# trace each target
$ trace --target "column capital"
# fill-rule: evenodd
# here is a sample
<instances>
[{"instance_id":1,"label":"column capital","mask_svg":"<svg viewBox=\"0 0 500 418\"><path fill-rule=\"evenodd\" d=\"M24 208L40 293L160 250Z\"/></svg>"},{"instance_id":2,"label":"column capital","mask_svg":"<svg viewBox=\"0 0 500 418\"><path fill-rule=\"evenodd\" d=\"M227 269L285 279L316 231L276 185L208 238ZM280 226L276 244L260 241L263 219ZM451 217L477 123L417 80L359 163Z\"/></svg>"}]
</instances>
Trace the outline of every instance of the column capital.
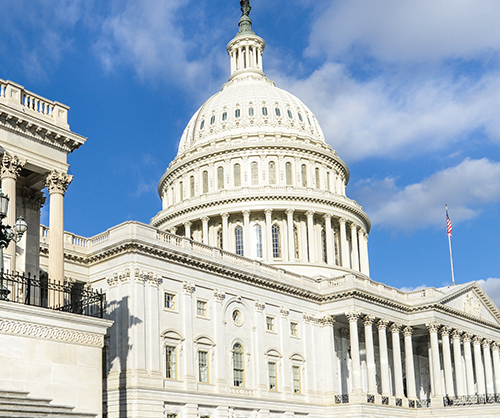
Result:
<instances>
[{"instance_id":1,"label":"column capital","mask_svg":"<svg viewBox=\"0 0 500 418\"><path fill-rule=\"evenodd\" d=\"M452 339L461 339L462 331L456 330L456 329L451 333Z\"/></svg>"},{"instance_id":2,"label":"column capital","mask_svg":"<svg viewBox=\"0 0 500 418\"><path fill-rule=\"evenodd\" d=\"M437 333L439 329L441 326L442 325L436 322L435 322L433 323L427 323L425 324L430 334L431 333Z\"/></svg>"},{"instance_id":3,"label":"column capital","mask_svg":"<svg viewBox=\"0 0 500 418\"><path fill-rule=\"evenodd\" d=\"M390 327L391 332L394 334L395 333L399 333L402 327L402 324L398 323L393 323Z\"/></svg>"},{"instance_id":4,"label":"column capital","mask_svg":"<svg viewBox=\"0 0 500 418\"><path fill-rule=\"evenodd\" d=\"M280 306L280 315L284 318L286 318L289 314L289 308L283 307L285 306Z\"/></svg>"},{"instance_id":5,"label":"column capital","mask_svg":"<svg viewBox=\"0 0 500 418\"><path fill-rule=\"evenodd\" d=\"M216 302L220 303L224 300L226 296L225 292L221 291L217 289L214 289L213 291L215 299Z\"/></svg>"},{"instance_id":6,"label":"column capital","mask_svg":"<svg viewBox=\"0 0 500 418\"><path fill-rule=\"evenodd\" d=\"M473 335L474 334L468 333L467 332L463 334L463 340L464 342L468 342L470 343L472 341Z\"/></svg>"},{"instance_id":7,"label":"column capital","mask_svg":"<svg viewBox=\"0 0 500 418\"><path fill-rule=\"evenodd\" d=\"M483 348L489 348L493 342L493 340L491 339L484 339L482 343Z\"/></svg>"},{"instance_id":8,"label":"column capital","mask_svg":"<svg viewBox=\"0 0 500 418\"><path fill-rule=\"evenodd\" d=\"M320 320L320 324L325 327L325 326L329 326L333 327L335 323L335 317L331 315L329 315L322 317Z\"/></svg>"},{"instance_id":9,"label":"column capital","mask_svg":"<svg viewBox=\"0 0 500 418\"><path fill-rule=\"evenodd\" d=\"M351 230L357 230L358 226L357 224L353 223L351 223L350 226Z\"/></svg>"},{"instance_id":10,"label":"column capital","mask_svg":"<svg viewBox=\"0 0 500 418\"><path fill-rule=\"evenodd\" d=\"M256 311L261 312L265 309L265 302L258 300L256 300L255 303L255 307Z\"/></svg>"},{"instance_id":11,"label":"column capital","mask_svg":"<svg viewBox=\"0 0 500 418\"><path fill-rule=\"evenodd\" d=\"M194 294L195 289L195 285L193 283L185 282L187 281L183 282L183 290L185 295L191 296L193 292Z\"/></svg>"},{"instance_id":12,"label":"column capital","mask_svg":"<svg viewBox=\"0 0 500 418\"><path fill-rule=\"evenodd\" d=\"M249 217L251 212L250 210L246 209L247 210L243 210L242 213L244 217Z\"/></svg>"},{"instance_id":13,"label":"column capital","mask_svg":"<svg viewBox=\"0 0 500 418\"><path fill-rule=\"evenodd\" d=\"M472 340L473 344L476 345L480 345L482 343L483 339L483 338L478 336L474 336Z\"/></svg>"},{"instance_id":14,"label":"column capital","mask_svg":"<svg viewBox=\"0 0 500 418\"><path fill-rule=\"evenodd\" d=\"M184 226L188 228L190 228L192 226L192 222L190 221L188 221L184 223Z\"/></svg>"},{"instance_id":15,"label":"column capital","mask_svg":"<svg viewBox=\"0 0 500 418\"><path fill-rule=\"evenodd\" d=\"M208 223L210 220L210 218L206 216L205 216L201 218L202 222L204 223Z\"/></svg>"},{"instance_id":16,"label":"column capital","mask_svg":"<svg viewBox=\"0 0 500 418\"><path fill-rule=\"evenodd\" d=\"M1 174L1 178L12 178L16 180L19 176L22 169L26 163L26 160L23 160L16 156L5 152L2 159Z\"/></svg>"},{"instance_id":17,"label":"column capital","mask_svg":"<svg viewBox=\"0 0 500 418\"><path fill-rule=\"evenodd\" d=\"M272 214L272 212L273 210L269 208L268 208L264 210L264 212L267 218L269 215L269 218Z\"/></svg>"},{"instance_id":18,"label":"column capital","mask_svg":"<svg viewBox=\"0 0 500 418\"><path fill-rule=\"evenodd\" d=\"M223 218L221 219L227 220L229 217L229 213L225 212L224 212L219 215Z\"/></svg>"},{"instance_id":19,"label":"column capital","mask_svg":"<svg viewBox=\"0 0 500 418\"><path fill-rule=\"evenodd\" d=\"M49 195L55 193L64 195L66 192L68 187L72 181L73 176L65 173L59 172L54 170L48 174L46 180L45 184L49 191Z\"/></svg>"},{"instance_id":20,"label":"column capital","mask_svg":"<svg viewBox=\"0 0 500 418\"><path fill-rule=\"evenodd\" d=\"M365 315L363 318L363 322L365 326L369 326L373 325L374 322L376 318L374 315Z\"/></svg>"},{"instance_id":21,"label":"column capital","mask_svg":"<svg viewBox=\"0 0 500 418\"><path fill-rule=\"evenodd\" d=\"M314 211L310 210L306 212L306 215L309 219L309 217L313 217L315 213Z\"/></svg>"},{"instance_id":22,"label":"column capital","mask_svg":"<svg viewBox=\"0 0 500 418\"><path fill-rule=\"evenodd\" d=\"M351 312L346 312L345 314L348 319L349 322L357 322L360 316L360 313L356 311L349 311Z\"/></svg>"},{"instance_id":23,"label":"column capital","mask_svg":"<svg viewBox=\"0 0 500 418\"><path fill-rule=\"evenodd\" d=\"M491 345L492 351L498 351L500 350L500 346L499 342L493 341Z\"/></svg>"},{"instance_id":24,"label":"column capital","mask_svg":"<svg viewBox=\"0 0 500 418\"><path fill-rule=\"evenodd\" d=\"M338 221L340 225L345 224L347 221L347 219L345 218L339 218Z\"/></svg>"},{"instance_id":25,"label":"column capital","mask_svg":"<svg viewBox=\"0 0 500 418\"><path fill-rule=\"evenodd\" d=\"M389 320L385 319L381 319L377 322L377 326L379 330L385 330L387 327L389 323Z\"/></svg>"},{"instance_id":26,"label":"column capital","mask_svg":"<svg viewBox=\"0 0 500 418\"><path fill-rule=\"evenodd\" d=\"M324 217L325 221L332 218L333 215L329 213L325 213L324 215L323 213L323 219Z\"/></svg>"},{"instance_id":27,"label":"column capital","mask_svg":"<svg viewBox=\"0 0 500 418\"><path fill-rule=\"evenodd\" d=\"M408 336L412 337L413 331L414 331L412 327L408 326L407 326L403 329L403 333L405 337Z\"/></svg>"},{"instance_id":28,"label":"column capital","mask_svg":"<svg viewBox=\"0 0 500 418\"><path fill-rule=\"evenodd\" d=\"M295 210L291 208L287 209L285 210L287 211L285 211L288 216L289 214L289 216L294 214Z\"/></svg>"},{"instance_id":29,"label":"column capital","mask_svg":"<svg viewBox=\"0 0 500 418\"><path fill-rule=\"evenodd\" d=\"M452 327L447 325L445 325L440 328L440 332L442 336L449 336L452 330Z\"/></svg>"}]
</instances>

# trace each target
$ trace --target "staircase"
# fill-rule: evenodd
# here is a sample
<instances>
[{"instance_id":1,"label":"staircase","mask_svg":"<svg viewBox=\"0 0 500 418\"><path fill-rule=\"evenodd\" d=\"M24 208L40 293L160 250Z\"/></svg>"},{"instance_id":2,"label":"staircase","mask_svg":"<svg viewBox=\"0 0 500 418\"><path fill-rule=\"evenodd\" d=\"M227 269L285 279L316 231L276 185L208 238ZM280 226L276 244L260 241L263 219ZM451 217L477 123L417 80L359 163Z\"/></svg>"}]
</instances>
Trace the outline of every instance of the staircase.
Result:
<instances>
[{"instance_id":1,"label":"staircase","mask_svg":"<svg viewBox=\"0 0 500 418\"><path fill-rule=\"evenodd\" d=\"M68 418L95 418L97 414L73 412L73 407L57 405L51 405L52 399L34 398L28 397L29 392L0 391L0 418L43 418L47 417Z\"/></svg>"}]
</instances>

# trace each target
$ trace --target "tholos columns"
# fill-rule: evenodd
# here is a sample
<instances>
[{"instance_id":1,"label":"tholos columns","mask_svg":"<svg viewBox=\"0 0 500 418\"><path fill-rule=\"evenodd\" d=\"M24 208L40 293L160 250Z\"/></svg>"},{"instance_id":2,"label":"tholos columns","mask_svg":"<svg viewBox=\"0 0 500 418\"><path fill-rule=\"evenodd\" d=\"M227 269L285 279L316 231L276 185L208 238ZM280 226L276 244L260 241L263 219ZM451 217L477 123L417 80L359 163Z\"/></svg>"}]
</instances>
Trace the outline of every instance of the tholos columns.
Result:
<instances>
[{"instance_id":1,"label":"tholos columns","mask_svg":"<svg viewBox=\"0 0 500 418\"><path fill-rule=\"evenodd\" d=\"M360 357L359 347L358 326L359 312L347 312L346 315L349 321L350 346L351 348L352 372L353 376L353 384L352 389L353 393L360 393L362 390L361 372Z\"/></svg>"},{"instance_id":2,"label":"tholos columns","mask_svg":"<svg viewBox=\"0 0 500 418\"><path fill-rule=\"evenodd\" d=\"M453 347L455 368L456 388L457 396L464 396L467 394L463 377L463 365L461 351L461 331L454 330L452 334Z\"/></svg>"},{"instance_id":3,"label":"tholos columns","mask_svg":"<svg viewBox=\"0 0 500 418\"><path fill-rule=\"evenodd\" d=\"M264 210L266 222L266 240L265 238L266 245L265 260L268 261L272 261L273 259L273 251L272 228L272 209L266 209Z\"/></svg>"},{"instance_id":4,"label":"tholos columns","mask_svg":"<svg viewBox=\"0 0 500 418\"><path fill-rule=\"evenodd\" d=\"M295 245L296 245L295 241L294 226L293 217L294 213L294 209L287 209L286 212L287 216L288 238L289 243L288 247L289 253L289 261L295 261Z\"/></svg>"},{"instance_id":5,"label":"tholos columns","mask_svg":"<svg viewBox=\"0 0 500 418\"><path fill-rule=\"evenodd\" d=\"M331 221L332 215L330 214L324 214L325 224L325 232L326 244L327 260L327 264L332 265L334 265L334 250L333 248L334 244L332 234L332 230Z\"/></svg>"},{"instance_id":6,"label":"tholos columns","mask_svg":"<svg viewBox=\"0 0 500 418\"><path fill-rule=\"evenodd\" d=\"M407 387L407 395L409 399L416 399L416 389L415 376L414 363L413 348L412 339L413 329L410 327L405 327L403 331L404 335L405 347L406 383Z\"/></svg>"},{"instance_id":7,"label":"tholos columns","mask_svg":"<svg viewBox=\"0 0 500 418\"><path fill-rule=\"evenodd\" d=\"M358 241L357 227L354 223L352 224L351 225L351 241L352 245L351 252L351 268L354 270L359 271L359 262Z\"/></svg>"},{"instance_id":8,"label":"tholos columns","mask_svg":"<svg viewBox=\"0 0 500 418\"><path fill-rule=\"evenodd\" d=\"M434 395L437 397L443 397L443 387L441 377L440 357L439 350L438 332L440 325L436 323L432 323L430 324L426 324L430 335L431 350L432 356L432 363L434 383Z\"/></svg>"},{"instance_id":9,"label":"tholos columns","mask_svg":"<svg viewBox=\"0 0 500 418\"><path fill-rule=\"evenodd\" d=\"M451 356L451 352L449 336L451 330L451 326L443 326L441 329L443 357L444 369L445 379L446 395L453 397L455 396L453 374Z\"/></svg>"},{"instance_id":10,"label":"tholos columns","mask_svg":"<svg viewBox=\"0 0 500 418\"><path fill-rule=\"evenodd\" d=\"M358 238L360 253L360 272L368 276L369 276L369 269L368 246L368 234L361 228L358 232Z\"/></svg>"},{"instance_id":11,"label":"tholos columns","mask_svg":"<svg viewBox=\"0 0 500 418\"><path fill-rule=\"evenodd\" d=\"M365 340L366 350L367 366L368 388L368 393L373 395L377 393L376 376L376 371L375 358L373 338L373 331L372 326L376 316L370 315L366 315L363 319L364 324L365 328Z\"/></svg>"},{"instance_id":12,"label":"tholos columns","mask_svg":"<svg viewBox=\"0 0 500 418\"><path fill-rule=\"evenodd\" d=\"M250 210L245 210L241 213L243 213L244 225L244 253L245 257L250 257L251 255L251 241L250 236L251 238L250 223Z\"/></svg>"},{"instance_id":13,"label":"tholos columns","mask_svg":"<svg viewBox=\"0 0 500 418\"><path fill-rule=\"evenodd\" d=\"M403 375L402 366L401 354L400 341L400 331L403 325L395 323L390 326L392 337L393 353L394 369L395 391L395 397L404 397Z\"/></svg>"},{"instance_id":14,"label":"tholos columns","mask_svg":"<svg viewBox=\"0 0 500 418\"><path fill-rule=\"evenodd\" d=\"M229 214L226 212L222 213L221 212L222 224L222 249L227 250L229 249L229 244L228 240L229 236L228 231L228 224Z\"/></svg>"},{"instance_id":15,"label":"tholos columns","mask_svg":"<svg viewBox=\"0 0 500 418\"><path fill-rule=\"evenodd\" d=\"M463 337L464 347L464 355L466 367L467 391L467 395L471 396L475 394L474 381L474 372L473 367L471 347L471 343L472 335L466 332Z\"/></svg>"},{"instance_id":16,"label":"tholos columns","mask_svg":"<svg viewBox=\"0 0 500 418\"><path fill-rule=\"evenodd\" d=\"M389 321L385 319L380 319L377 324L379 337L380 363L381 376L382 384L382 396L390 396L391 394L389 374L389 369L388 352L386 330Z\"/></svg>"},{"instance_id":17,"label":"tholos columns","mask_svg":"<svg viewBox=\"0 0 500 418\"><path fill-rule=\"evenodd\" d=\"M341 257L341 266L345 268L350 268L349 255L347 238L346 233L346 219L342 218L339 219L340 231L340 235Z\"/></svg>"},{"instance_id":18,"label":"tholos columns","mask_svg":"<svg viewBox=\"0 0 500 418\"><path fill-rule=\"evenodd\" d=\"M484 370L483 362L481 352L481 346L482 338L478 336L473 337L474 355L474 362L476 378L477 386L477 394L480 396L484 396L486 393L485 381Z\"/></svg>"},{"instance_id":19,"label":"tholos columns","mask_svg":"<svg viewBox=\"0 0 500 418\"><path fill-rule=\"evenodd\" d=\"M2 161L1 176L1 185L3 193L7 195L10 200L6 218L6 223L12 227L14 226L17 216L16 209L16 184L22 168L27 162L7 153L4 153ZM6 252L10 257L10 271L14 273L16 272L16 243L13 242L7 247Z\"/></svg>"},{"instance_id":20,"label":"tholos columns","mask_svg":"<svg viewBox=\"0 0 500 418\"><path fill-rule=\"evenodd\" d=\"M184 223L185 231L185 237L189 239L191 239L191 230L192 222L188 221Z\"/></svg>"},{"instance_id":21,"label":"tholos columns","mask_svg":"<svg viewBox=\"0 0 500 418\"><path fill-rule=\"evenodd\" d=\"M49 277L53 280L60 281L64 281L64 195L74 176L59 172L53 170L47 177L46 182L49 192L50 199L49 220L49 226L50 230L49 239Z\"/></svg>"},{"instance_id":22,"label":"tholos columns","mask_svg":"<svg viewBox=\"0 0 500 418\"><path fill-rule=\"evenodd\" d=\"M203 244L208 245L209 243L209 222L210 218L208 217L204 217L200 220L202 220L202 236Z\"/></svg>"},{"instance_id":23,"label":"tholos columns","mask_svg":"<svg viewBox=\"0 0 500 418\"><path fill-rule=\"evenodd\" d=\"M314 216L315 212L313 211L306 211L307 221L308 242L309 250L309 262L313 263L317 261L315 246L314 231Z\"/></svg>"}]
</instances>

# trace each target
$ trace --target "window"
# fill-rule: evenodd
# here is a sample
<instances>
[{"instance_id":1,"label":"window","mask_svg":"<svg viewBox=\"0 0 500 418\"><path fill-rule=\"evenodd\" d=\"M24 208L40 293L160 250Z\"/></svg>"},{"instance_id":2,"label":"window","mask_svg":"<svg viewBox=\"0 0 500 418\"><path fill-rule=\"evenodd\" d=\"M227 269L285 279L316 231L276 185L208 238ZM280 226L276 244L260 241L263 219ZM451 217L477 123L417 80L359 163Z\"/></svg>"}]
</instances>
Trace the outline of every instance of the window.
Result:
<instances>
[{"instance_id":1,"label":"window","mask_svg":"<svg viewBox=\"0 0 500 418\"><path fill-rule=\"evenodd\" d=\"M233 168L234 180L234 186L237 187L241 186L241 166L239 163L235 163Z\"/></svg>"},{"instance_id":2,"label":"window","mask_svg":"<svg viewBox=\"0 0 500 418\"><path fill-rule=\"evenodd\" d=\"M176 347L172 346L167 346L165 347L166 351L166 378L171 379L176 379L176 371L177 373L176 366Z\"/></svg>"},{"instance_id":3,"label":"window","mask_svg":"<svg viewBox=\"0 0 500 418\"><path fill-rule=\"evenodd\" d=\"M181 182L183 181L179 182L180 200L181 201L185 200L184 199L184 193L183 182Z\"/></svg>"},{"instance_id":4,"label":"window","mask_svg":"<svg viewBox=\"0 0 500 418\"><path fill-rule=\"evenodd\" d=\"M295 322L291 322L290 325L290 334L293 336L298 336L298 323Z\"/></svg>"},{"instance_id":5,"label":"window","mask_svg":"<svg viewBox=\"0 0 500 418\"><path fill-rule=\"evenodd\" d=\"M240 311L236 310L234 310L232 314L232 318L234 323L237 325L241 325L242 323L242 316Z\"/></svg>"},{"instance_id":6,"label":"window","mask_svg":"<svg viewBox=\"0 0 500 418\"><path fill-rule=\"evenodd\" d=\"M294 244L295 254L295 258L298 259L300 258L299 247L299 237L298 228L295 224L294 226Z\"/></svg>"},{"instance_id":7,"label":"window","mask_svg":"<svg viewBox=\"0 0 500 418\"><path fill-rule=\"evenodd\" d=\"M166 418L178 418L178 414L174 413L167 413L166 416Z\"/></svg>"},{"instance_id":8,"label":"window","mask_svg":"<svg viewBox=\"0 0 500 418\"><path fill-rule=\"evenodd\" d=\"M208 173L207 171L203 171L202 176L203 189L203 193L208 193Z\"/></svg>"},{"instance_id":9,"label":"window","mask_svg":"<svg viewBox=\"0 0 500 418\"><path fill-rule=\"evenodd\" d=\"M254 111L253 107L250 107L248 113L249 116L252 117L254 116Z\"/></svg>"},{"instance_id":10,"label":"window","mask_svg":"<svg viewBox=\"0 0 500 418\"><path fill-rule=\"evenodd\" d=\"M199 377L199 381L204 383L208 383L209 379L208 378L208 352L204 351L199 351L198 354Z\"/></svg>"},{"instance_id":11,"label":"window","mask_svg":"<svg viewBox=\"0 0 500 418\"><path fill-rule=\"evenodd\" d=\"M197 315L199 316L206 317L207 315L207 302L198 300L197 303Z\"/></svg>"},{"instance_id":12,"label":"window","mask_svg":"<svg viewBox=\"0 0 500 418\"><path fill-rule=\"evenodd\" d=\"M293 181L292 176L292 164L289 162L288 161L285 165L286 179L286 183L287 185L291 185L293 184L292 181Z\"/></svg>"},{"instance_id":13,"label":"window","mask_svg":"<svg viewBox=\"0 0 500 418\"><path fill-rule=\"evenodd\" d=\"M275 113L277 117L281 117L281 113L279 108L275 108Z\"/></svg>"},{"instance_id":14,"label":"window","mask_svg":"<svg viewBox=\"0 0 500 418\"><path fill-rule=\"evenodd\" d=\"M194 176L191 176L190 179L190 197L193 198L195 194L195 180Z\"/></svg>"},{"instance_id":15,"label":"window","mask_svg":"<svg viewBox=\"0 0 500 418\"><path fill-rule=\"evenodd\" d=\"M330 190L330 172L326 172L326 188L329 192Z\"/></svg>"},{"instance_id":16,"label":"window","mask_svg":"<svg viewBox=\"0 0 500 418\"><path fill-rule=\"evenodd\" d=\"M244 387L244 353L243 348L240 343L236 343L233 347L233 383L235 387Z\"/></svg>"},{"instance_id":17,"label":"window","mask_svg":"<svg viewBox=\"0 0 500 418\"><path fill-rule=\"evenodd\" d=\"M237 255L241 255L242 256L244 255L243 236L243 229L240 225L235 228L235 251Z\"/></svg>"},{"instance_id":18,"label":"window","mask_svg":"<svg viewBox=\"0 0 500 418\"><path fill-rule=\"evenodd\" d=\"M256 162L252 162L251 165L251 184L254 185L258 185L259 183L258 163Z\"/></svg>"},{"instance_id":19,"label":"window","mask_svg":"<svg viewBox=\"0 0 500 418\"><path fill-rule=\"evenodd\" d=\"M279 258L281 257L281 253L280 232L280 228L278 224L273 224L271 229L272 235L273 258Z\"/></svg>"},{"instance_id":20,"label":"window","mask_svg":"<svg viewBox=\"0 0 500 418\"><path fill-rule=\"evenodd\" d=\"M227 112L223 112L222 117L222 121L226 121L227 119Z\"/></svg>"},{"instance_id":21,"label":"window","mask_svg":"<svg viewBox=\"0 0 500 418\"><path fill-rule=\"evenodd\" d=\"M292 366L293 389L293 392L297 394L301 394L301 387L300 370L300 366Z\"/></svg>"},{"instance_id":22,"label":"window","mask_svg":"<svg viewBox=\"0 0 500 418\"><path fill-rule=\"evenodd\" d=\"M236 109L235 112L235 118L240 118L241 114L241 113L240 109Z\"/></svg>"},{"instance_id":23,"label":"window","mask_svg":"<svg viewBox=\"0 0 500 418\"><path fill-rule=\"evenodd\" d=\"M326 263L327 263L327 254L326 237L326 233L324 229L322 229L321 232L321 238L322 250L323 262Z\"/></svg>"},{"instance_id":24,"label":"window","mask_svg":"<svg viewBox=\"0 0 500 418\"><path fill-rule=\"evenodd\" d=\"M310 126L311 126L311 122L309 118L309 116L307 116L307 120Z\"/></svg>"},{"instance_id":25,"label":"window","mask_svg":"<svg viewBox=\"0 0 500 418\"><path fill-rule=\"evenodd\" d=\"M269 173L269 183L272 184L276 184L276 164L274 161L270 161L268 165Z\"/></svg>"},{"instance_id":26,"label":"window","mask_svg":"<svg viewBox=\"0 0 500 418\"><path fill-rule=\"evenodd\" d=\"M267 116L268 114L268 112L267 107L263 107L262 110L262 114L263 116Z\"/></svg>"},{"instance_id":27,"label":"window","mask_svg":"<svg viewBox=\"0 0 500 418\"><path fill-rule=\"evenodd\" d=\"M218 188L219 190L224 188L224 168L221 166L220 165L217 169L217 182Z\"/></svg>"},{"instance_id":28,"label":"window","mask_svg":"<svg viewBox=\"0 0 500 418\"><path fill-rule=\"evenodd\" d=\"M219 229L217 232L217 247L221 249L223 249L223 238L222 229Z\"/></svg>"},{"instance_id":29,"label":"window","mask_svg":"<svg viewBox=\"0 0 500 418\"><path fill-rule=\"evenodd\" d=\"M293 118L292 113L288 108L287 113L289 118L292 119Z\"/></svg>"},{"instance_id":30,"label":"window","mask_svg":"<svg viewBox=\"0 0 500 418\"><path fill-rule=\"evenodd\" d=\"M268 362L269 383L269 390L272 391L277 391L277 378L276 367L276 363L272 362Z\"/></svg>"},{"instance_id":31,"label":"window","mask_svg":"<svg viewBox=\"0 0 500 418\"><path fill-rule=\"evenodd\" d=\"M175 303L175 294L167 293L165 293L164 296L164 306L166 309L170 309L173 310L176 308Z\"/></svg>"},{"instance_id":32,"label":"window","mask_svg":"<svg viewBox=\"0 0 500 418\"><path fill-rule=\"evenodd\" d=\"M302 164L301 169L302 185L303 187L307 187L308 182L307 181L307 166L304 164Z\"/></svg>"},{"instance_id":33,"label":"window","mask_svg":"<svg viewBox=\"0 0 500 418\"><path fill-rule=\"evenodd\" d=\"M210 124L213 125L215 122L215 115L213 115L210 120Z\"/></svg>"},{"instance_id":34,"label":"window","mask_svg":"<svg viewBox=\"0 0 500 418\"><path fill-rule=\"evenodd\" d=\"M303 122L303 119L301 113L298 113L299 120L302 122Z\"/></svg>"},{"instance_id":35,"label":"window","mask_svg":"<svg viewBox=\"0 0 500 418\"><path fill-rule=\"evenodd\" d=\"M203 119L200 125L200 129L201 131L204 127L205 122Z\"/></svg>"},{"instance_id":36,"label":"window","mask_svg":"<svg viewBox=\"0 0 500 418\"><path fill-rule=\"evenodd\" d=\"M254 252L253 257L256 258L261 258L263 257L262 244L262 229L260 225L254 225L253 229L254 243Z\"/></svg>"},{"instance_id":37,"label":"window","mask_svg":"<svg viewBox=\"0 0 500 418\"><path fill-rule=\"evenodd\" d=\"M319 168L316 168L315 171L315 178L316 188L319 189L320 187L320 172Z\"/></svg>"},{"instance_id":38,"label":"window","mask_svg":"<svg viewBox=\"0 0 500 418\"><path fill-rule=\"evenodd\" d=\"M275 331L274 318L272 317L267 316L266 319L266 330L274 332Z\"/></svg>"}]
</instances>

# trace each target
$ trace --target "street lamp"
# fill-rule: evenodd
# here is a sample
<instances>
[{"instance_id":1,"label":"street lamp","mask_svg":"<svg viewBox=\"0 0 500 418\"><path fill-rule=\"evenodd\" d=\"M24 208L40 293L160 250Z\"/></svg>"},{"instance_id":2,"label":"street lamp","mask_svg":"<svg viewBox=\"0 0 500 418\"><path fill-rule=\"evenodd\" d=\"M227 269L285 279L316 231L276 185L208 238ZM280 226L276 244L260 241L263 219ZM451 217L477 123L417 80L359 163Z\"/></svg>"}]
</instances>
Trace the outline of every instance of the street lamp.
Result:
<instances>
[{"instance_id":1,"label":"street lamp","mask_svg":"<svg viewBox=\"0 0 500 418\"><path fill-rule=\"evenodd\" d=\"M7 300L7 297L10 292L3 284L4 262L3 250L8 247L9 243L13 241L16 243L20 241L23 235L28 230L28 226L23 217L19 216L13 228L11 226L3 224L3 219L7 216L7 212L10 198L0 190L0 300Z\"/></svg>"}]
</instances>

